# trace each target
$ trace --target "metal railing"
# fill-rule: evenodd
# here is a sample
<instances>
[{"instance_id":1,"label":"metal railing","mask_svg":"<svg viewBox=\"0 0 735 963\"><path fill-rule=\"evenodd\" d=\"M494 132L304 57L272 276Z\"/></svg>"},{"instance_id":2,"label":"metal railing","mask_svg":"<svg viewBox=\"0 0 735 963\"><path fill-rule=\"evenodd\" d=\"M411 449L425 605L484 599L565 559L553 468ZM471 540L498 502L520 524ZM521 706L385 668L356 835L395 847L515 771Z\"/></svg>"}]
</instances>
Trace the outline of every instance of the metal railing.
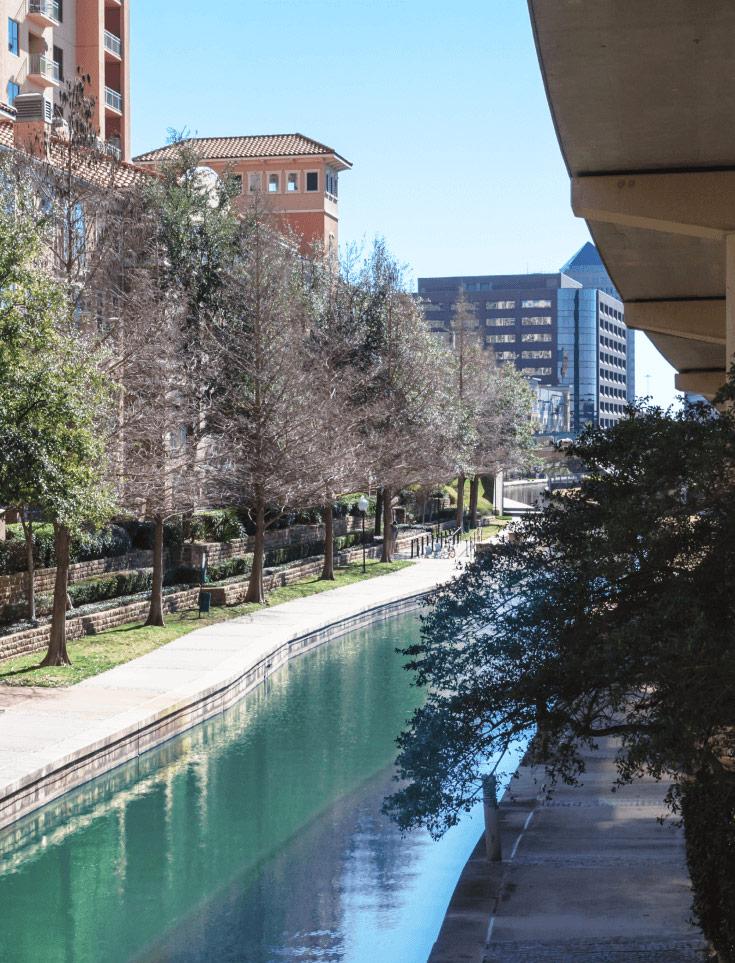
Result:
<instances>
[{"instance_id":1,"label":"metal railing","mask_svg":"<svg viewBox=\"0 0 735 963\"><path fill-rule=\"evenodd\" d=\"M122 50L122 44L121 39L109 30L104 30L104 49L119 57L121 56Z\"/></svg>"},{"instance_id":2,"label":"metal railing","mask_svg":"<svg viewBox=\"0 0 735 963\"><path fill-rule=\"evenodd\" d=\"M29 0L28 11L31 14L37 14L60 23L61 21L61 8L58 0Z\"/></svg>"},{"instance_id":3,"label":"metal railing","mask_svg":"<svg viewBox=\"0 0 735 963\"><path fill-rule=\"evenodd\" d=\"M41 54L29 54L29 74L38 75L58 83L61 78L61 71L60 64Z\"/></svg>"},{"instance_id":4,"label":"metal railing","mask_svg":"<svg viewBox=\"0 0 735 963\"><path fill-rule=\"evenodd\" d=\"M109 87L105 87L105 105L119 112L122 112L122 97L121 93Z\"/></svg>"}]
</instances>

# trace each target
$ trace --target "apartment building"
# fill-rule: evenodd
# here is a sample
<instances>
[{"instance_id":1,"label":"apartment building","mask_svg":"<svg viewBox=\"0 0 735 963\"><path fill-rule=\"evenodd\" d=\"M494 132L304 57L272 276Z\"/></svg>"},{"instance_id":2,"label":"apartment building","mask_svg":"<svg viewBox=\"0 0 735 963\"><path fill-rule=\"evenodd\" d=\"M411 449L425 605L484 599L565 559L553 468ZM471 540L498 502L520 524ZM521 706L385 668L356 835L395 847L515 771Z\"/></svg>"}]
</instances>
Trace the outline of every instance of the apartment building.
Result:
<instances>
[{"instance_id":1,"label":"apartment building","mask_svg":"<svg viewBox=\"0 0 735 963\"><path fill-rule=\"evenodd\" d=\"M431 328L451 339L451 321L461 289L474 308L478 335L485 347L493 350L498 363L512 363L525 375L543 385L569 389L569 428L577 431L589 422L609 427L622 417L627 402L635 396L631 335L624 324L624 308L593 245L584 245L558 273L430 278L419 278L418 292Z\"/></svg>"},{"instance_id":2,"label":"apartment building","mask_svg":"<svg viewBox=\"0 0 735 963\"><path fill-rule=\"evenodd\" d=\"M24 114L30 100L35 117L41 94L43 119L52 123L59 93L66 79L74 77L78 69L91 79L89 94L95 101L95 123L101 141L112 155L125 160L130 160L129 0L0 0L0 16L7 33L7 43L0 46L0 119L12 122Z\"/></svg>"},{"instance_id":3,"label":"apartment building","mask_svg":"<svg viewBox=\"0 0 735 963\"><path fill-rule=\"evenodd\" d=\"M280 135L245 136L194 138L187 142L195 150L199 164L212 170L220 177L229 178L235 187L235 202L243 212L256 196L266 209L270 210L282 227L292 230L301 238L304 251L316 243L321 244L326 252L336 252L338 244L338 219L339 173L352 169L352 164L332 148L299 133ZM170 145L141 154L134 159L137 166L154 170L174 158L177 148Z\"/></svg>"}]
</instances>

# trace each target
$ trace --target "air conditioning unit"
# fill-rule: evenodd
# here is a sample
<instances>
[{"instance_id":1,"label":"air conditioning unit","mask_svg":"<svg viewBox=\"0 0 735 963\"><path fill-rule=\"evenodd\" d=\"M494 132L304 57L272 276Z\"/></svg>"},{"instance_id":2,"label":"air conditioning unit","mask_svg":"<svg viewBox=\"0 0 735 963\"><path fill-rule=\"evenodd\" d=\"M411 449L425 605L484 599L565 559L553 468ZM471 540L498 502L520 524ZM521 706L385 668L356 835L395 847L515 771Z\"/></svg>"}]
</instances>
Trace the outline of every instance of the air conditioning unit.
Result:
<instances>
[{"instance_id":1,"label":"air conditioning unit","mask_svg":"<svg viewBox=\"0 0 735 963\"><path fill-rule=\"evenodd\" d=\"M26 121L43 121L47 123L52 123L53 119L53 106L51 101L45 97L43 93L26 93L15 96L14 106L16 111L16 120L21 122Z\"/></svg>"}]
</instances>

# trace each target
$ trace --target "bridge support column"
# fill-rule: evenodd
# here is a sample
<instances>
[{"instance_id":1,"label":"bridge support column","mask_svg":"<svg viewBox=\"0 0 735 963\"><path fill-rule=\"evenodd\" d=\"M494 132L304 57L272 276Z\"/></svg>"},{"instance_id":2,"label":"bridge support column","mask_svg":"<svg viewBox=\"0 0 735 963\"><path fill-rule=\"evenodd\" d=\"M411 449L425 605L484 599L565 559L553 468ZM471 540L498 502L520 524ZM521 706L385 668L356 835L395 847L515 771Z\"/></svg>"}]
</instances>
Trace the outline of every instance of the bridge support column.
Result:
<instances>
[{"instance_id":1,"label":"bridge support column","mask_svg":"<svg viewBox=\"0 0 735 963\"><path fill-rule=\"evenodd\" d=\"M735 233L729 233L726 237L726 307L725 311L726 323L725 327L726 343L725 366L727 375L735 357Z\"/></svg>"}]
</instances>

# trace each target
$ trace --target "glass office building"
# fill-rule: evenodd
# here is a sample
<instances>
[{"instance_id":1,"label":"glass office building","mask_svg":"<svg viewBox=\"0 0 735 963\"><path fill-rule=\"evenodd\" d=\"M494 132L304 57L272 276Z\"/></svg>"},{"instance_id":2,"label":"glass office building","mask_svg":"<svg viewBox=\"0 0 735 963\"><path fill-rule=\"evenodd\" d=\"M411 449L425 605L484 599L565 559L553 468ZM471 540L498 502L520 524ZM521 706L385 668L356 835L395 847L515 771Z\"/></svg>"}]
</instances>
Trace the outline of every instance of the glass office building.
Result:
<instances>
[{"instance_id":1,"label":"glass office building","mask_svg":"<svg viewBox=\"0 0 735 963\"><path fill-rule=\"evenodd\" d=\"M568 389L571 430L578 430L589 422L609 427L622 416L626 403L634 397L633 362L633 340L624 323L624 308L594 246L588 243L556 274L472 276L418 279L418 293L432 329L450 340L452 318L461 289L473 308L479 338L485 347L493 350L498 363L513 363L522 373L544 385Z\"/></svg>"}]
</instances>

